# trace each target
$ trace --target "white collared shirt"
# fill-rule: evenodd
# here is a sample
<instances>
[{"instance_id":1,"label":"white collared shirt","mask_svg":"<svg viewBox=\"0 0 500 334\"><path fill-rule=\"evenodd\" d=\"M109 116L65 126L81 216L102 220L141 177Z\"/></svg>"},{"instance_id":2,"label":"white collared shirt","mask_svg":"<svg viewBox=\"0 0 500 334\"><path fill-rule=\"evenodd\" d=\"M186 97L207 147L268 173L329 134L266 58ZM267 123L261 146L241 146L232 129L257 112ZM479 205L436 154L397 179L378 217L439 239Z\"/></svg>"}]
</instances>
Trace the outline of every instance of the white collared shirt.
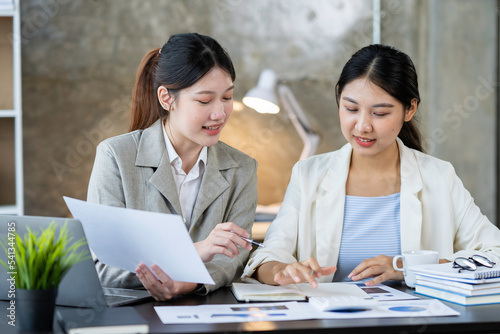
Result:
<instances>
[{"instance_id":1,"label":"white collared shirt","mask_svg":"<svg viewBox=\"0 0 500 334\"><path fill-rule=\"evenodd\" d=\"M197 161L187 175L182 169L182 161L181 159L175 150L163 126L163 132L167 150L169 156L171 168L179 197L182 213L183 220L189 230L191 222L191 217L201 183L204 173L207 160L207 147L203 147L200 153Z\"/></svg>"}]
</instances>

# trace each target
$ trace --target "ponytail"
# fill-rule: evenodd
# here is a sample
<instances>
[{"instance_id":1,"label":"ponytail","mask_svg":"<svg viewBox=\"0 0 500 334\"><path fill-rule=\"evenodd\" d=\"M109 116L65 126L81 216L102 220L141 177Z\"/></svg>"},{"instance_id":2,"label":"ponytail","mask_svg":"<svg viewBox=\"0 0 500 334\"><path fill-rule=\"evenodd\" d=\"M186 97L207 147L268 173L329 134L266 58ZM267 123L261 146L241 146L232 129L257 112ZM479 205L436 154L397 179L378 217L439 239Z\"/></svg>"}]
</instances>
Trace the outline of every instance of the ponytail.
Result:
<instances>
[{"instance_id":1,"label":"ponytail","mask_svg":"<svg viewBox=\"0 0 500 334\"><path fill-rule=\"evenodd\" d=\"M166 113L160 104L156 95L156 91L154 81L154 75L155 69L158 59L159 49L153 49L144 56L138 68L135 81L130 109L130 114L131 118L129 130L130 131L141 129L145 129L153 124L158 119L166 116Z\"/></svg>"}]
</instances>

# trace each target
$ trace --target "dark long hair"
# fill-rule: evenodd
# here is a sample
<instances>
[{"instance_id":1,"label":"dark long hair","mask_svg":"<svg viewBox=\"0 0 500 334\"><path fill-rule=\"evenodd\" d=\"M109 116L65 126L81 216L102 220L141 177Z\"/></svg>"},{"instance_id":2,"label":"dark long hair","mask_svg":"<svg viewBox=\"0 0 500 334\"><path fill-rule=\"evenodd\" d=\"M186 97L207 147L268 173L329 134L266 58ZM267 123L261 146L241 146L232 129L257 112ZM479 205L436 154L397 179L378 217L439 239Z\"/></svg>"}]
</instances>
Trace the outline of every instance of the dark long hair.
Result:
<instances>
[{"instance_id":1,"label":"dark long hair","mask_svg":"<svg viewBox=\"0 0 500 334\"><path fill-rule=\"evenodd\" d=\"M366 78L384 90L402 104L405 110L410 109L412 99L417 99L417 106L420 102L420 98L418 88L417 74L413 63L409 56L393 47L380 44L375 44L363 48L356 52L346 64L343 69L335 88L336 94L337 105L339 105L340 96L345 86L354 80L361 78ZM398 136L406 146L423 152L420 133L416 123L415 116L409 121L403 123L403 126Z\"/></svg>"},{"instance_id":2,"label":"dark long hair","mask_svg":"<svg viewBox=\"0 0 500 334\"><path fill-rule=\"evenodd\" d=\"M157 92L158 87L165 86L175 99L179 91L194 84L213 68L218 67L228 73L234 82L236 76L232 61L227 53L217 41L210 37L193 33L173 34L162 48L149 51L143 58L138 68L135 82L130 110L131 120L129 131L147 128L160 118L168 117L168 111L164 110L158 101Z\"/></svg>"}]
</instances>

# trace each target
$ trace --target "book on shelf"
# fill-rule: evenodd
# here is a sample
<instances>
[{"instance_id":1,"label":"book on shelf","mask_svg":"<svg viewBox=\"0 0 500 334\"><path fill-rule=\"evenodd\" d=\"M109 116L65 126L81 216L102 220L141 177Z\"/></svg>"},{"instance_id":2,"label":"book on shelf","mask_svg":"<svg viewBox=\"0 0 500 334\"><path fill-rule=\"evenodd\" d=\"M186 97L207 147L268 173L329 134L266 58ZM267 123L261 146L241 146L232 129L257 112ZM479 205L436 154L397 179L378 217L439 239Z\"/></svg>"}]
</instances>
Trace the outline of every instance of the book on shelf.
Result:
<instances>
[{"instance_id":1,"label":"book on shelf","mask_svg":"<svg viewBox=\"0 0 500 334\"><path fill-rule=\"evenodd\" d=\"M263 284L237 283L233 283L231 289L236 299L240 301L303 301L310 297L335 296L359 296L365 298L372 298L356 284L342 283L318 283L318 288L313 288L307 283L292 284L283 286L275 286Z\"/></svg>"},{"instance_id":2,"label":"book on shelf","mask_svg":"<svg viewBox=\"0 0 500 334\"><path fill-rule=\"evenodd\" d=\"M77 308L70 308L58 309L56 312L57 319L62 329L68 334L89 334L94 333L111 334L118 333L116 334L148 333L149 326L146 320L132 307L121 307L117 308L105 308L101 310L93 312L92 317L89 316L89 310L83 311Z\"/></svg>"},{"instance_id":3,"label":"book on shelf","mask_svg":"<svg viewBox=\"0 0 500 334\"><path fill-rule=\"evenodd\" d=\"M477 296L470 296L464 295L454 292L444 290L427 286L421 285L418 282L415 286L415 293L430 297L439 299L466 306L473 305L495 304L500 303L500 294L493 294Z\"/></svg>"},{"instance_id":4,"label":"book on shelf","mask_svg":"<svg viewBox=\"0 0 500 334\"><path fill-rule=\"evenodd\" d=\"M432 277L451 280L461 282L473 284L482 284L487 283L500 282L500 266L492 267L494 268L478 267L476 271L459 270L459 268L453 268L451 261L450 263L416 265L410 268L417 274Z\"/></svg>"},{"instance_id":5,"label":"book on shelf","mask_svg":"<svg viewBox=\"0 0 500 334\"><path fill-rule=\"evenodd\" d=\"M500 294L500 282L492 283L476 284L472 284L431 277L416 274L416 283L420 285L431 287L457 293L468 296L473 296L493 294Z\"/></svg>"}]
</instances>

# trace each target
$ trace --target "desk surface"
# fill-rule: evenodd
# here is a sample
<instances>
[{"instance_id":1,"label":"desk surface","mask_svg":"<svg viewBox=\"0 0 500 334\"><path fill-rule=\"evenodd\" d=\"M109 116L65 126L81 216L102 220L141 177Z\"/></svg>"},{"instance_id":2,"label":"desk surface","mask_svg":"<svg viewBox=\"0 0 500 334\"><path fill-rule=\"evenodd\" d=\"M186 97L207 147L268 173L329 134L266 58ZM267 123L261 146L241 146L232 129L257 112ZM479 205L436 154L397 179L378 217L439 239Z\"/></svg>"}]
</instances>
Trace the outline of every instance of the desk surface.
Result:
<instances>
[{"instance_id":1,"label":"desk surface","mask_svg":"<svg viewBox=\"0 0 500 334\"><path fill-rule=\"evenodd\" d=\"M152 302L135 306L136 310L150 323L150 333L221 333L272 332L287 333L291 332L298 333L333 333L347 333L351 334L358 333L443 333L500 333L500 305L464 306L443 302L461 313L458 317L436 317L418 318L414 317L402 318L364 319L346 320L312 320L290 321L213 324L175 325L163 325L154 311L153 306L160 305L187 305L210 304L223 304L238 303L232 294L229 288L223 288L205 297L197 296L188 296L169 302ZM390 284L396 288L408 293L414 292L402 284Z\"/></svg>"},{"instance_id":2,"label":"desk surface","mask_svg":"<svg viewBox=\"0 0 500 334\"><path fill-rule=\"evenodd\" d=\"M232 294L229 288L222 288L206 296L191 295L178 298L168 302L158 302L152 301L135 305L134 308L148 321L150 328L150 333L246 333L250 332L293 333L344 333L354 334L359 333L488 333L500 333L500 304L467 307L444 302L461 314L457 317L395 318L340 320L313 320L241 323L207 324L173 325L164 325L158 317L153 307L163 305L188 305L211 304L225 304L238 303ZM407 293L413 293L413 290L401 284L390 285ZM54 334L62 333L59 329L54 328ZM0 302L2 308L6 302Z\"/></svg>"}]
</instances>

